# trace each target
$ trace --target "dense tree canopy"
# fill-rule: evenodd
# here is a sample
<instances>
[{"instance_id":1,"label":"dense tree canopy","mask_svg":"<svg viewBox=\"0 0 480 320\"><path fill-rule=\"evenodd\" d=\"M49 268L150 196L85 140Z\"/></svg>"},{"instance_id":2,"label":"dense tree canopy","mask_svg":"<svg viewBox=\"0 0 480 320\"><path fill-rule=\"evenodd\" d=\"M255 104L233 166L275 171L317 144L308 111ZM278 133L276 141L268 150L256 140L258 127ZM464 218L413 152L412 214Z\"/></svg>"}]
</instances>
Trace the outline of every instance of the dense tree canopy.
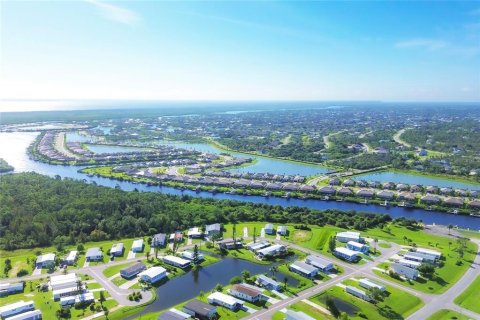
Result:
<instances>
[{"instance_id":1,"label":"dense tree canopy","mask_svg":"<svg viewBox=\"0 0 480 320\"><path fill-rule=\"evenodd\" d=\"M148 192L129 192L85 183L69 179L55 179L32 173L21 173L2 177L0 184L0 247L8 250L50 245L61 241L71 244L92 240L99 240L148 235L158 232L170 232L178 229L182 230L194 225L201 226L209 223L218 222L224 223L232 221L269 221L277 223L301 223L321 225L328 224L346 228L353 227L360 230L382 224L390 220L390 216L375 214L359 214L354 211L342 212L334 210L316 211L307 208L274 206L241 202L188 197L180 197Z\"/></svg>"}]
</instances>

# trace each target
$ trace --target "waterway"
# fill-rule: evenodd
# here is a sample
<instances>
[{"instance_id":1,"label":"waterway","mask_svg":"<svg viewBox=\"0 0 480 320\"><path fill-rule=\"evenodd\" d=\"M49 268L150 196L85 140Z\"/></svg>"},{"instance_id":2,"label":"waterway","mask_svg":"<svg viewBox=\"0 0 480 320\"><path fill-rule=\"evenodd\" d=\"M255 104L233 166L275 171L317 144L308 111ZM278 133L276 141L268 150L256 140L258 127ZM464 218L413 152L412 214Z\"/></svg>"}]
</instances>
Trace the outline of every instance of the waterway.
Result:
<instances>
[{"instance_id":1,"label":"waterway","mask_svg":"<svg viewBox=\"0 0 480 320\"><path fill-rule=\"evenodd\" d=\"M399 207L385 207L377 205L367 205L347 202L325 201L310 199L289 199L274 197L248 196L219 193L215 194L208 192L183 191L175 188L163 186L150 186L123 181L119 181L97 177L92 177L76 172L81 167L75 166L51 165L30 160L25 151L38 134L30 132L16 132L12 133L2 132L0 136L0 157L5 159L10 164L15 167L15 172L36 172L45 175L67 177L110 187L118 186L124 190L131 191L135 189L146 192L161 192L167 194L220 199L225 199L273 205L307 207L313 209L323 210L327 209L352 210L366 212L388 214L394 218L405 217L421 220L429 224L434 223L444 225L452 225L476 230L480 230L480 218L468 216L460 216L439 212L416 209L410 209Z\"/></svg>"},{"instance_id":2,"label":"waterway","mask_svg":"<svg viewBox=\"0 0 480 320\"><path fill-rule=\"evenodd\" d=\"M130 319L137 318L144 314L158 311L170 308L180 303L191 299L197 296L201 291L206 292L210 291L219 283L223 285L227 285L232 277L241 275L242 271L247 270L253 275L260 274L267 274L274 264L258 264L245 260L229 258L227 257L219 262L200 269L196 272L191 272L168 281L157 288L157 299L140 312L129 318ZM278 272L274 276L282 283L285 276L288 278L288 284L295 287L298 283L297 280ZM178 290L178 288L190 288L187 290Z\"/></svg>"}]
</instances>

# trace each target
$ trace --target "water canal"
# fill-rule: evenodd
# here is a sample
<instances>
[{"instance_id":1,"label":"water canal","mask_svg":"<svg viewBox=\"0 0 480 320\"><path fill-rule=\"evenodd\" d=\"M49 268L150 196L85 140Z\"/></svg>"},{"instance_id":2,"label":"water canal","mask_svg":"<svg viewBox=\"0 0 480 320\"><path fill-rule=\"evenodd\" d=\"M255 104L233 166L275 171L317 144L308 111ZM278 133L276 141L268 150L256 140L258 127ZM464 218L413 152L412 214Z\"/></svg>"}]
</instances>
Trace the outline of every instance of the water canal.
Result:
<instances>
[{"instance_id":1,"label":"water canal","mask_svg":"<svg viewBox=\"0 0 480 320\"><path fill-rule=\"evenodd\" d=\"M428 224L433 223L445 225L451 224L463 228L468 228L476 230L480 230L480 218L468 216L460 216L439 212L416 209L410 209L399 207L385 207L377 205L367 205L347 202L325 201L309 199L289 199L273 197L248 196L218 193L214 194L207 192L196 192L188 190L184 191L170 187L160 186L150 186L123 181L119 181L97 177L92 177L76 172L81 167L73 166L51 165L30 160L26 152L29 145L36 138L37 133L23 132L5 133L0 133L0 157L15 167L15 172L35 172L50 176L56 175L91 182L110 187L118 186L124 190L131 191L135 189L147 192L160 192L175 195L189 195L187 196L243 201L273 205L306 207L321 210L327 209L352 210L367 212L388 214L394 218L405 217L421 220Z\"/></svg>"}]
</instances>

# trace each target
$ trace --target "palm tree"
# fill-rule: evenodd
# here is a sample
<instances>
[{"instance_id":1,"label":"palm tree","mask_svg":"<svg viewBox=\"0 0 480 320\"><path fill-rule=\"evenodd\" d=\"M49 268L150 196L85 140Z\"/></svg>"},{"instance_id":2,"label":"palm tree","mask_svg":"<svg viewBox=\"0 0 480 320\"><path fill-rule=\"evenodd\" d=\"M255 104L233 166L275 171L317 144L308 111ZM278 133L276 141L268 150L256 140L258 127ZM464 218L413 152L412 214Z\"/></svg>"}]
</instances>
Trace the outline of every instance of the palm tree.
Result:
<instances>
[{"instance_id":1,"label":"palm tree","mask_svg":"<svg viewBox=\"0 0 480 320\"><path fill-rule=\"evenodd\" d=\"M284 285L286 292L287 290L287 288L288 278L285 276L283 280L284 281Z\"/></svg>"},{"instance_id":2,"label":"palm tree","mask_svg":"<svg viewBox=\"0 0 480 320\"><path fill-rule=\"evenodd\" d=\"M272 275L272 277L275 277L275 273L278 271L278 267L276 266L272 266L270 269L270 271Z\"/></svg>"},{"instance_id":3,"label":"palm tree","mask_svg":"<svg viewBox=\"0 0 480 320\"><path fill-rule=\"evenodd\" d=\"M453 227L453 225L449 224L448 227L448 233L450 236L450 232Z\"/></svg>"},{"instance_id":4,"label":"palm tree","mask_svg":"<svg viewBox=\"0 0 480 320\"><path fill-rule=\"evenodd\" d=\"M378 238L374 238L374 253L376 253L377 252L377 248Z\"/></svg>"}]
</instances>

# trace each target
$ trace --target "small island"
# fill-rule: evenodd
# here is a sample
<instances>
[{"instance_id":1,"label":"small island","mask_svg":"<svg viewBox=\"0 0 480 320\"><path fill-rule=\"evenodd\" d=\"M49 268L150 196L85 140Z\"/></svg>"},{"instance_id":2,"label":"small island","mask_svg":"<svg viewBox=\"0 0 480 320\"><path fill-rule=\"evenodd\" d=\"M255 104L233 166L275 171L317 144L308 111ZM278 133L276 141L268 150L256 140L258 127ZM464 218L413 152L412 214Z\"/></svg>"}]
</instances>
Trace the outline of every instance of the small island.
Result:
<instances>
[{"instance_id":1,"label":"small island","mask_svg":"<svg viewBox=\"0 0 480 320\"><path fill-rule=\"evenodd\" d=\"M10 165L2 158L0 158L0 173L4 173L14 171L14 167Z\"/></svg>"}]
</instances>

